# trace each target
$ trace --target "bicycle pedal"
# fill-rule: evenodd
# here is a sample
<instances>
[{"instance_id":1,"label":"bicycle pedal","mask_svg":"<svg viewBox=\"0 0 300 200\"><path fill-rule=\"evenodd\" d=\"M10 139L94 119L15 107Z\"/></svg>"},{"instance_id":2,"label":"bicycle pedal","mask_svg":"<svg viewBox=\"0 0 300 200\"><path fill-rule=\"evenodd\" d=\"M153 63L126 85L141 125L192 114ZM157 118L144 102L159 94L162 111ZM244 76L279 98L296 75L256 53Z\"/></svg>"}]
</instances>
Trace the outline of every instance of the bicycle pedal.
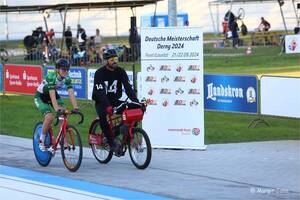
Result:
<instances>
[{"instance_id":1,"label":"bicycle pedal","mask_svg":"<svg viewBox=\"0 0 300 200\"><path fill-rule=\"evenodd\" d=\"M55 151L53 147L52 146L46 150L52 154L52 158L55 154Z\"/></svg>"}]
</instances>

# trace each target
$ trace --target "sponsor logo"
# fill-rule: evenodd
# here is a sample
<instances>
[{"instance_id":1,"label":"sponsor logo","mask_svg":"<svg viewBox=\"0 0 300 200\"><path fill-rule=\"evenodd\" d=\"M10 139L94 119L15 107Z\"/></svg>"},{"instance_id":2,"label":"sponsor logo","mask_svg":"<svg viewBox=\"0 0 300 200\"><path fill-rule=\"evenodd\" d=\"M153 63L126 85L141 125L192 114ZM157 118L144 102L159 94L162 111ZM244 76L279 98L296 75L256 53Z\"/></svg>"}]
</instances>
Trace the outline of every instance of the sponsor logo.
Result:
<instances>
[{"instance_id":1,"label":"sponsor logo","mask_svg":"<svg viewBox=\"0 0 300 200\"><path fill-rule=\"evenodd\" d=\"M149 94L147 95L151 95L150 96L154 94L154 89L150 88L147 93Z\"/></svg>"},{"instance_id":2,"label":"sponsor logo","mask_svg":"<svg viewBox=\"0 0 300 200\"><path fill-rule=\"evenodd\" d=\"M171 94L171 89L166 88L162 88L160 91L160 94Z\"/></svg>"},{"instance_id":3,"label":"sponsor logo","mask_svg":"<svg viewBox=\"0 0 300 200\"><path fill-rule=\"evenodd\" d=\"M193 128L192 130L192 134L196 136L200 134L200 128Z\"/></svg>"},{"instance_id":4,"label":"sponsor logo","mask_svg":"<svg viewBox=\"0 0 300 200\"><path fill-rule=\"evenodd\" d=\"M167 107L169 104L168 100L166 98L164 101L163 99L162 105L165 107Z\"/></svg>"},{"instance_id":5,"label":"sponsor logo","mask_svg":"<svg viewBox=\"0 0 300 200\"><path fill-rule=\"evenodd\" d=\"M169 78L165 75L165 76L161 78L161 82L169 82Z\"/></svg>"},{"instance_id":6,"label":"sponsor logo","mask_svg":"<svg viewBox=\"0 0 300 200\"><path fill-rule=\"evenodd\" d=\"M151 98L147 99L147 104L150 105L157 105L157 101L153 99L149 99Z\"/></svg>"},{"instance_id":7,"label":"sponsor logo","mask_svg":"<svg viewBox=\"0 0 300 200\"><path fill-rule=\"evenodd\" d=\"M176 100L174 104L174 105L181 106L185 106L186 104L186 100Z\"/></svg>"},{"instance_id":8,"label":"sponsor logo","mask_svg":"<svg viewBox=\"0 0 300 200\"><path fill-rule=\"evenodd\" d=\"M156 82L156 77L154 76L147 76L146 78L146 82Z\"/></svg>"},{"instance_id":9,"label":"sponsor logo","mask_svg":"<svg viewBox=\"0 0 300 200\"><path fill-rule=\"evenodd\" d=\"M176 95L183 94L185 92L180 88L178 88L175 92Z\"/></svg>"},{"instance_id":10,"label":"sponsor logo","mask_svg":"<svg viewBox=\"0 0 300 200\"><path fill-rule=\"evenodd\" d=\"M191 101L190 100L190 105L191 107L196 106L200 103L194 99Z\"/></svg>"},{"instance_id":11,"label":"sponsor logo","mask_svg":"<svg viewBox=\"0 0 300 200\"><path fill-rule=\"evenodd\" d=\"M177 73L178 72L181 72L183 68L181 65L178 65L176 68Z\"/></svg>"},{"instance_id":12,"label":"sponsor logo","mask_svg":"<svg viewBox=\"0 0 300 200\"><path fill-rule=\"evenodd\" d=\"M191 71L199 71L200 70L200 66L198 65L189 65L189 66L188 70Z\"/></svg>"},{"instance_id":13,"label":"sponsor logo","mask_svg":"<svg viewBox=\"0 0 300 200\"><path fill-rule=\"evenodd\" d=\"M147 71L150 72L151 72L155 70L155 66L154 68L151 64L147 67Z\"/></svg>"},{"instance_id":14,"label":"sponsor logo","mask_svg":"<svg viewBox=\"0 0 300 200\"><path fill-rule=\"evenodd\" d=\"M247 101L248 103L252 103L256 102L256 93L254 88L252 87L248 87L247 92L246 90L246 95Z\"/></svg>"},{"instance_id":15,"label":"sponsor logo","mask_svg":"<svg viewBox=\"0 0 300 200\"><path fill-rule=\"evenodd\" d=\"M197 77L195 76L194 75L191 79L191 83L196 83L197 81Z\"/></svg>"},{"instance_id":16,"label":"sponsor logo","mask_svg":"<svg viewBox=\"0 0 300 200\"><path fill-rule=\"evenodd\" d=\"M174 80L174 82L185 82L185 77L183 76L176 76Z\"/></svg>"},{"instance_id":17,"label":"sponsor logo","mask_svg":"<svg viewBox=\"0 0 300 200\"><path fill-rule=\"evenodd\" d=\"M189 94L200 94L200 89L190 89L188 93Z\"/></svg>"},{"instance_id":18,"label":"sponsor logo","mask_svg":"<svg viewBox=\"0 0 300 200\"><path fill-rule=\"evenodd\" d=\"M161 71L171 71L171 66L169 65L161 65L160 70Z\"/></svg>"},{"instance_id":19,"label":"sponsor logo","mask_svg":"<svg viewBox=\"0 0 300 200\"><path fill-rule=\"evenodd\" d=\"M230 85L224 86L221 84L218 86L214 86L213 83L209 83L211 84L207 84L207 97L205 98L215 101L217 100L217 97L235 98L244 98L243 93L243 89L241 88L232 88Z\"/></svg>"},{"instance_id":20,"label":"sponsor logo","mask_svg":"<svg viewBox=\"0 0 300 200\"><path fill-rule=\"evenodd\" d=\"M294 51L295 51L295 50L297 47L297 41L296 40L292 40L288 46L289 50Z\"/></svg>"}]
</instances>

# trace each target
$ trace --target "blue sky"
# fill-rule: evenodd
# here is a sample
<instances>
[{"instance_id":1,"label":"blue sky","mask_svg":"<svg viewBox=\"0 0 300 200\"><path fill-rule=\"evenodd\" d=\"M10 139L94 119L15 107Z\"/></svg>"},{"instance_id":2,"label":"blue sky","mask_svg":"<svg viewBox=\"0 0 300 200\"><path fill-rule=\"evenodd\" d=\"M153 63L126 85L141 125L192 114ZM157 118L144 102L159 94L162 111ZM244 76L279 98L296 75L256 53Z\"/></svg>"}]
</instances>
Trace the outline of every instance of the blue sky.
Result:
<instances>
[{"instance_id":1,"label":"blue sky","mask_svg":"<svg viewBox=\"0 0 300 200\"><path fill-rule=\"evenodd\" d=\"M254 30L258 25L260 21L260 17L264 16L271 24L271 29L276 30L283 29L283 25L279 10L278 3L259 3L255 4L246 4L234 5L232 9L235 14L239 8L243 8L246 14L244 21L249 30ZM103 36L112 36L116 35L115 14L113 10L101 9L98 10L80 11L80 24L85 28L88 35L90 36L95 34L95 29L99 28ZM189 16L190 26L201 26L204 32L212 32L214 31L208 4L209 0L177 0L177 8L178 12L186 12ZM15 13L10 13L8 16L8 29L10 39L18 38L22 38L26 35L31 34L32 30L41 25L44 26L42 14L38 13L23 14ZM130 27L130 17L132 13L130 9L123 8L118 10L118 35L128 35L128 31ZM296 21L291 1L287 1L283 7L287 20L288 27L291 31L296 25ZM62 27L59 14L54 12L50 12L50 17L48 20L48 24L49 28L54 28L58 35L62 31ZM141 7L136 9L137 25L140 26L140 16L154 13L155 5L148 5L150 6ZM69 25L75 30L79 17L79 11L70 11L67 16L67 25ZM42 1L32 0L6 0L8 5L40 5ZM5 39L5 25L5 15L1 14L0 17L0 40ZM43 4L69 3L74 2L82 2L82 0L44 0ZM225 13L229 8L228 4L219 7L219 28L221 31L221 23ZM167 6L168 0L165 0L157 4L157 13L167 13ZM216 12L216 7L212 8L213 16L216 22L217 17ZM3 5L4 0L0 0L0 4Z\"/></svg>"}]
</instances>

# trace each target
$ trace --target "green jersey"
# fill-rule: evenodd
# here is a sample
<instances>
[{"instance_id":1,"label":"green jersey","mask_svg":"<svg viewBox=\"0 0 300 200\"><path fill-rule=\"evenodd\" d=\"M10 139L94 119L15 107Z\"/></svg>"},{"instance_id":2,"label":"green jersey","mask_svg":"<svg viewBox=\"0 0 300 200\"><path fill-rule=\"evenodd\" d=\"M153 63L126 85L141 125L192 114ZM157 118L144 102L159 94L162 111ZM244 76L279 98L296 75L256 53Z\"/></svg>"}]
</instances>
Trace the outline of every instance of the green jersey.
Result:
<instances>
[{"instance_id":1,"label":"green jersey","mask_svg":"<svg viewBox=\"0 0 300 200\"><path fill-rule=\"evenodd\" d=\"M68 76L63 79L64 80L59 80L58 77L57 72L49 72L40 85L38 86L37 91L35 97L40 97L43 102L51 104L51 99L49 93L50 90L55 90L57 100L59 97L60 99L60 97L57 92L57 89L59 89L66 85L67 89L73 88L71 78Z\"/></svg>"}]
</instances>

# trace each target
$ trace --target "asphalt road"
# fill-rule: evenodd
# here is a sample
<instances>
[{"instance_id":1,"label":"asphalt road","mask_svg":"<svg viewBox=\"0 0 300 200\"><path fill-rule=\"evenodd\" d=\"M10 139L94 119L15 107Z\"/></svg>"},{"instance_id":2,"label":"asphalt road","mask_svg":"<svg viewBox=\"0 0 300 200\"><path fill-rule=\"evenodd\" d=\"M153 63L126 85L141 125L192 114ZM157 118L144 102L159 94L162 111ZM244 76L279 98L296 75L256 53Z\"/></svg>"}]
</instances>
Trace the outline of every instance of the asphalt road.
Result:
<instances>
[{"instance_id":1,"label":"asphalt road","mask_svg":"<svg viewBox=\"0 0 300 200\"><path fill-rule=\"evenodd\" d=\"M300 199L300 141L277 141L228 144L208 145L207 151L154 149L151 162L148 168L144 170L139 170L134 167L128 155L121 158L114 157L110 163L105 165L99 164L93 156L90 148L84 148L84 154L82 164L79 170L74 173L70 173L64 166L58 151L48 167L42 167L36 162L32 148L32 140L8 136L0 135L0 164L7 166L31 170L44 173L93 183L106 185L138 191L175 199L192 199L196 200L207 199L228 199L232 200L237 199Z\"/></svg>"}]
</instances>

